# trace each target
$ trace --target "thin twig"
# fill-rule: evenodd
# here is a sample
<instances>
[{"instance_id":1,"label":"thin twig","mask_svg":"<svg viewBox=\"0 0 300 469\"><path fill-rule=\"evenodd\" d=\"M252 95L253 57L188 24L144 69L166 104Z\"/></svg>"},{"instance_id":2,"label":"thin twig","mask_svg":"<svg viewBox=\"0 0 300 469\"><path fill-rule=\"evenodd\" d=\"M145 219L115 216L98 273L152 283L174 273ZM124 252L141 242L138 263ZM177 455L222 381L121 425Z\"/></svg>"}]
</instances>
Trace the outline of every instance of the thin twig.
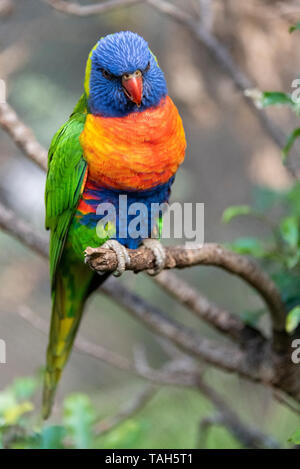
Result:
<instances>
[{"instance_id":1,"label":"thin twig","mask_svg":"<svg viewBox=\"0 0 300 469\"><path fill-rule=\"evenodd\" d=\"M0 228L4 231L15 237L17 239L23 244L43 256L48 258L48 240L46 235L40 233L36 230L30 226L30 224L23 220L19 217L12 211L7 208L0 202Z\"/></svg>"},{"instance_id":2,"label":"thin twig","mask_svg":"<svg viewBox=\"0 0 300 469\"><path fill-rule=\"evenodd\" d=\"M47 152L36 140L31 130L23 123L9 104L5 103L0 103L0 125L11 137L15 143L22 151L28 157L44 170L47 170Z\"/></svg>"},{"instance_id":3,"label":"thin twig","mask_svg":"<svg viewBox=\"0 0 300 469\"><path fill-rule=\"evenodd\" d=\"M128 403L120 410L118 414L99 421L95 426L95 435L98 437L103 435L111 431L123 423L127 420L132 418L143 409L144 409L150 400L155 396L159 389L156 385L149 385L140 392Z\"/></svg>"},{"instance_id":4,"label":"thin twig","mask_svg":"<svg viewBox=\"0 0 300 469\"><path fill-rule=\"evenodd\" d=\"M132 361L125 357L97 344L90 342L78 334L75 341L74 348L78 352L101 361L106 364L121 370L129 372L140 378L145 379L155 384L160 385L187 387L195 387L198 378L195 373L195 368L187 365L185 370L179 370L178 365L183 361L174 361L175 369L170 367L160 370L155 370L147 365L147 363L143 364L136 360ZM24 306L19 308L18 315L36 329L45 334L48 334L49 324L29 308Z\"/></svg>"},{"instance_id":5,"label":"thin twig","mask_svg":"<svg viewBox=\"0 0 300 469\"><path fill-rule=\"evenodd\" d=\"M213 388L205 383L203 379L199 379L198 386L199 391L211 401L217 410L217 415L213 417L209 417L202 420L200 424L200 432L207 431L210 426L215 425L221 425L226 427L245 448L279 448L279 443L269 436L264 434L259 430L246 424L241 421L239 416L235 413L223 399L220 394L216 392Z\"/></svg>"},{"instance_id":6,"label":"thin twig","mask_svg":"<svg viewBox=\"0 0 300 469\"><path fill-rule=\"evenodd\" d=\"M103 14L111 11L117 8L134 5L140 3L144 2L146 0L108 0L103 2L99 4L89 5L81 5L75 2L69 2L62 0L43 0L48 4L56 10L66 14L69 14L82 17L85 17L98 14Z\"/></svg>"},{"instance_id":7,"label":"thin twig","mask_svg":"<svg viewBox=\"0 0 300 469\"><path fill-rule=\"evenodd\" d=\"M152 399L159 389L158 386L153 385L149 385L141 391L143 392L138 393L130 403L126 403L125 407L116 415L100 421L96 426L96 432L97 436L103 435L114 428L135 415L146 406L148 402ZM191 359L187 357L183 357L182 359L173 359L165 364L160 371L162 373L176 373L180 374L185 373L193 373L193 386L198 386L198 382L202 375L198 367L195 367L195 365ZM143 349L139 349L139 353L135 353L135 361L137 369L143 374L148 374L149 370L151 370L148 363Z\"/></svg>"},{"instance_id":8,"label":"thin twig","mask_svg":"<svg viewBox=\"0 0 300 469\"><path fill-rule=\"evenodd\" d=\"M259 380L263 377L259 374L263 372L266 380L272 380L273 376L267 361L262 368L257 367L253 368L247 358L247 354L243 351L236 347L221 344L212 340L203 338L190 329L180 324L176 321L170 318L156 308L149 304L144 300L128 290L119 281L113 284L105 283L102 289L107 295L116 299L129 312L137 319L145 324L157 334L169 340L185 352L193 356L219 368L229 371L234 371L255 381Z\"/></svg>"},{"instance_id":9,"label":"thin twig","mask_svg":"<svg viewBox=\"0 0 300 469\"><path fill-rule=\"evenodd\" d=\"M258 330L251 327L242 322L239 318L223 308L220 308L209 300L181 278L178 277L172 272L165 271L156 277L154 277L154 281L167 292L191 311L199 318L214 326L218 330L229 335L232 339L245 344L245 340L252 339L265 340Z\"/></svg>"},{"instance_id":10,"label":"thin twig","mask_svg":"<svg viewBox=\"0 0 300 469\"><path fill-rule=\"evenodd\" d=\"M285 406L292 412L296 414L300 415L300 408L293 400L293 402L279 390L275 390L273 393L274 398L281 404Z\"/></svg>"},{"instance_id":11,"label":"thin twig","mask_svg":"<svg viewBox=\"0 0 300 469\"><path fill-rule=\"evenodd\" d=\"M13 0L0 0L0 17L3 17L8 15L12 13L14 9L14 5L12 1Z\"/></svg>"}]
</instances>

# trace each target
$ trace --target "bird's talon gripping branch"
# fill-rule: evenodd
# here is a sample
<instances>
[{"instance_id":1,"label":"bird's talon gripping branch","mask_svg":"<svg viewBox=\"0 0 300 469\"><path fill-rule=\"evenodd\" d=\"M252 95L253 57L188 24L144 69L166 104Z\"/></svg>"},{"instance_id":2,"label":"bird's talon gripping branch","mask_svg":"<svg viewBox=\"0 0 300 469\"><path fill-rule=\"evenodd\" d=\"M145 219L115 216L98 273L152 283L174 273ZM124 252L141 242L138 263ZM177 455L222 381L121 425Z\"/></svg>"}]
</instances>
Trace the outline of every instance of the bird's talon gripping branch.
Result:
<instances>
[{"instance_id":1,"label":"bird's talon gripping branch","mask_svg":"<svg viewBox=\"0 0 300 469\"><path fill-rule=\"evenodd\" d=\"M164 270L166 262L166 253L165 249L161 243L156 239L148 238L150 239L147 239L143 240L143 245L148 249L150 249L155 257L155 267L154 269L150 269L147 271L148 275L152 276L156 276Z\"/></svg>"},{"instance_id":2,"label":"bird's talon gripping branch","mask_svg":"<svg viewBox=\"0 0 300 469\"><path fill-rule=\"evenodd\" d=\"M116 240L108 240L106 243L101 246L103 248L110 249L115 252L118 261L118 265L117 269L113 272L114 277L119 277L125 272L126 268L126 267L130 265L130 256L129 256L126 248Z\"/></svg>"}]
</instances>

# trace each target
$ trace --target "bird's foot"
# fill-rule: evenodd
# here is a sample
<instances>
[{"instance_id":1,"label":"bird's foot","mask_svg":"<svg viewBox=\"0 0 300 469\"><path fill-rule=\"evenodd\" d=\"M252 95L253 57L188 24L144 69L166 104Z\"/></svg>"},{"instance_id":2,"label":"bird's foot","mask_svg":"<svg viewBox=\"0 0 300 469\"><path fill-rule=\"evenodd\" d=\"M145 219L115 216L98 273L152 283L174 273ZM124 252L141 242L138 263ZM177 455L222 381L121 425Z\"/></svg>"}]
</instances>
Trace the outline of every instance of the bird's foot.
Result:
<instances>
[{"instance_id":1,"label":"bird's foot","mask_svg":"<svg viewBox=\"0 0 300 469\"><path fill-rule=\"evenodd\" d=\"M162 272L165 266L166 262L166 253L165 249L161 243L156 239L150 238L143 240L143 244L146 248L150 249L153 253L155 258L155 267L154 269L150 269L147 271L148 275L153 276L155 276Z\"/></svg>"},{"instance_id":2,"label":"bird's foot","mask_svg":"<svg viewBox=\"0 0 300 469\"><path fill-rule=\"evenodd\" d=\"M103 248L110 249L115 252L117 258L118 264L117 268L113 273L114 277L119 277L125 272L126 268L126 267L130 265L130 257L128 253L126 248L116 240L107 240L101 247Z\"/></svg>"}]
</instances>

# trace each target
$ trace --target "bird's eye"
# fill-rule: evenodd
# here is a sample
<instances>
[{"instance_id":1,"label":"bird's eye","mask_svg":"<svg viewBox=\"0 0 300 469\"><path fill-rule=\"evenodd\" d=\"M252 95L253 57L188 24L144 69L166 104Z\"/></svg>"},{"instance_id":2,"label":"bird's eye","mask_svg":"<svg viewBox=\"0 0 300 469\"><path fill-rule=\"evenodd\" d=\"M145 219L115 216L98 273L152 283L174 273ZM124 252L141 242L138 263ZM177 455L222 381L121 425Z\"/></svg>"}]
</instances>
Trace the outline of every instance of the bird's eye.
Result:
<instances>
[{"instance_id":1,"label":"bird's eye","mask_svg":"<svg viewBox=\"0 0 300 469\"><path fill-rule=\"evenodd\" d=\"M146 73L150 70L151 64L149 60L147 67L145 68L144 73Z\"/></svg>"},{"instance_id":2,"label":"bird's eye","mask_svg":"<svg viewBox=\"0 0 300 469\"><path fill-rule=\"evenodd\" d=\"M113 75L111 73L104 69L101 69L101 70L103 77L107 79L107 80L111 80L113 79Z\"/></svg>"}]
</instances>

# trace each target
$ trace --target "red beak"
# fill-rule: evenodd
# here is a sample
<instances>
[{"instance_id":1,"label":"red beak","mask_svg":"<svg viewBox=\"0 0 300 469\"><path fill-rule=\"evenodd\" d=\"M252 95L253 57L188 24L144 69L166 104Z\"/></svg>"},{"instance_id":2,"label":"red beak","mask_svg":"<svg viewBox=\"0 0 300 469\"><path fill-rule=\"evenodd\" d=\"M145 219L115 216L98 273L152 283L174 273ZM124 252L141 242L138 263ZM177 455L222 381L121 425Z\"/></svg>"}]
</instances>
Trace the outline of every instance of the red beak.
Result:
<instances>
[{"instance_id":1,"label":"red beak","mask_svg":"<svg viewBox=\"0 0 300 469\"><path fill-rule=\"evenodd\" d=\"M133 102L140 108L143 96L143 79L141 71L138 70L132 74L127 74L123 75L122 80L122 84L124 92L129 99Z\"/></svg>"}]
</instances>

